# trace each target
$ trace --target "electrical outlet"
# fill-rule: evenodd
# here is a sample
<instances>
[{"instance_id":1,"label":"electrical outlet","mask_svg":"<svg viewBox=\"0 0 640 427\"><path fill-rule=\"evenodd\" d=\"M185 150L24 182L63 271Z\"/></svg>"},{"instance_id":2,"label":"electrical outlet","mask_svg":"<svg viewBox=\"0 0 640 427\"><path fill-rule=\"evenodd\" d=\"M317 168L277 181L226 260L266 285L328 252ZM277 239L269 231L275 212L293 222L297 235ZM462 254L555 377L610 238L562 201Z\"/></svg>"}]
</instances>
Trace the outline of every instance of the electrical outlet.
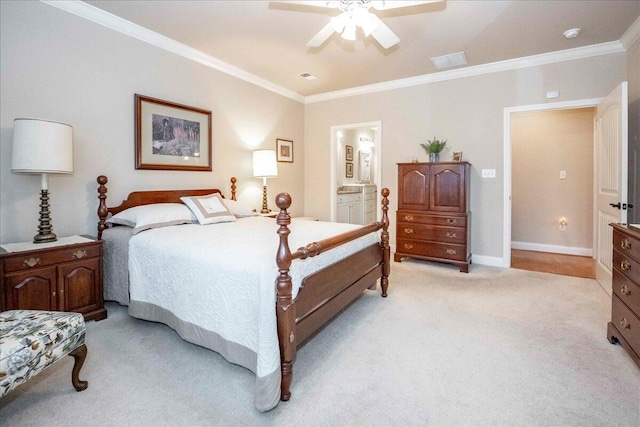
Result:
<instances>
[{"instance_id":1,"label":"electrical outlet","mask_svg":"<svg viewBox=\"0 0 640 427\"><path fill-rule=\"evenodd\" d=\"M566 225L564 225L560 224L559 227L559 231L566 231Z\"/></svg>"},{"instance_id":2,"label":"electrical outlet","mask_svg":"<svg viewBox=\"0 0 640 427\"><path fill-rule=\"evenodd\" d=\"M567 178L567 174L566 171L562 170L561 172L560 170L560 179L565 179Z\"/></svg>"},{"instance_id":3,"label":"electrical outlet","mask_svg":"<svg viewBox=\"0 0 640 427\"><path fill-rule=\"evenodd\" d=\"M496 170L494 169L482 169L482 178L495 178L496 176Z\"/></svg>"}]
</instances>

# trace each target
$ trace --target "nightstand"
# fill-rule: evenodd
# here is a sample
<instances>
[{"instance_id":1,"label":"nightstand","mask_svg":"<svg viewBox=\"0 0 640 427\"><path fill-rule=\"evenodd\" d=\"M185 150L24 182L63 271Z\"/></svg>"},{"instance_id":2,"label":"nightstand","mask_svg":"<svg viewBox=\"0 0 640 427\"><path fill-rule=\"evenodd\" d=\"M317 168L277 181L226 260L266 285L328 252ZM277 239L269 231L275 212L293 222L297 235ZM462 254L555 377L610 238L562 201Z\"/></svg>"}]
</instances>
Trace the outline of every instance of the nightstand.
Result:
<instances>
[{"instance_id":1,"label":"nightstand","mask_svg":"<svg viewBox=\"0 0 640 427\"><path fill-rule=\"evenodd\" d=\"M22 309L77 312L83 314L85 320L103 320L107 315L103 300L102 263L102 241L80 236L71 236L52 243L2 245L10 248L11 253L0 247L0 311Z\"/></svg>"}]
</instances>

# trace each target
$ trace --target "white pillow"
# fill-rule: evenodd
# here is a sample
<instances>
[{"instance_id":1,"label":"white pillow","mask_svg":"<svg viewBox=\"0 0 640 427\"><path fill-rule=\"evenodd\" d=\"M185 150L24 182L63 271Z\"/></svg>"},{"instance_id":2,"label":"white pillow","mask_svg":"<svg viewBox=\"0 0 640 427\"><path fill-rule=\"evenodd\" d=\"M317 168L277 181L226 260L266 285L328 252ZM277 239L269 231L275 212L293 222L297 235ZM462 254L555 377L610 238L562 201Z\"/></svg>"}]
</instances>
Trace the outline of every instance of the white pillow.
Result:
<instances>
[{"instance_id":1,"label":"white pillow","mask_svg":"<svg viewBox=\"0 0 640 427\"><path fill-rule=\"evenodd\" d=\"M236 221L236 218L225 205L221 196L215 193L205 196L182 197L180 198L187 206L195 216L201 225Z\"/></svg>"},{"instance_id":2,"label":"white pillow","mask_svg":"<svg viewBox=\"0 0 640 427\"><path fill-rule=\"evenodd\" d=\"M125 210L113 216L106 221L109 223L118 224L133 227L132 233L135 234L148 229L182 224L195 223L197 222L196 218L189 209L185 205L178 203L158 203L133 207Z\"/></svg>"},{"instance_id":3,"label":"white pillow","mask_svg":"<svg viewBox=\"0 0 640 427\"><path fill-rule=\"evenodd\" d=\"M257 216L258 213L249 209L242 205L238 202L234 200L226 199L222 199L226 207L238 218L242 218L246 217Z\"/></svg>"}]
</instances>

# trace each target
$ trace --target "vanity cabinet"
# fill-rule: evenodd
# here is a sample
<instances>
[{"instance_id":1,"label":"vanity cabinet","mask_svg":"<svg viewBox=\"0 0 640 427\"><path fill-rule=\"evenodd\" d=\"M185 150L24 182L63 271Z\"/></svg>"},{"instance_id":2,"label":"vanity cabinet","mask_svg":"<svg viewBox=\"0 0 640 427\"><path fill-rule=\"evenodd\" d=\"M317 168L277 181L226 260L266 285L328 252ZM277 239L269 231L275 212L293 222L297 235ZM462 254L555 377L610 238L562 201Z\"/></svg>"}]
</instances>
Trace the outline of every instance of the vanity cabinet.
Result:
<instances>
[{"instance_id":1,"label":"vanity cabinet","mask_svg":"<svg viewBox=\"0 0 640 427\"><path fill-rule=\"evenodd\" d=\"M337 222L344 223L359 224L363 224L362 193L351 193L349 194L339 194L337 200Z\"/></svg>"},{"instance_id":2,"label":"vanity cabinet","mask_svg":"<svg viewBox=\"0 0 640 427\"><path fill-rule=\"evenodd\" d=\"M377 215L377 198L376 185L368 184L359 184L357 185L346 185L339 188L337 199L337 211L336 222L364 225L370 224L376 221Z\"/></svg>"},{"instance_id":3,"label":"vanity cabinet","mask_svg":"<svg viewBox=\"0 0 640 427\"><path fill-rule=\"evenodd\" d=\"M398 209L396 213L396 252L393 259L398 263L405 257L429 260L453 264L460 268L460 272L467 272L471 262L470 243L470 222L471 214L469 210L470 166L469 162L443 162L439 163L398 163Z\"/></svg>"}]
</instances>

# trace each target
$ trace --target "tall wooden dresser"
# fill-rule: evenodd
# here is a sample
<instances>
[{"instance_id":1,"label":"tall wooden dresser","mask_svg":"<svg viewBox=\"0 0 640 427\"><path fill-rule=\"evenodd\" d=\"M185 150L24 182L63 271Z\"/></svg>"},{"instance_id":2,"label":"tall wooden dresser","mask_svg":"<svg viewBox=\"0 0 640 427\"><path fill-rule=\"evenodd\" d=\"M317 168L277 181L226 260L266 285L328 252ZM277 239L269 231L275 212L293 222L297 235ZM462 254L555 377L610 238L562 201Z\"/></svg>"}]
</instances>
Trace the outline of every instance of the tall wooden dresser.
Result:
<instances>
[{"instance_id":1,"label":"tall wooden dresser","mask_svg":"<svg viewBox=\"0 0 640 427\"><path fill-rule=\"evenodd\" d=\"M471 262L470 243L470 222L471 214L469 210L470 166L469 162L442 162L438 163L398 163L398 209L396 215L396 251L393 259L399 263L403 257L409 257L453 264L459 267L461 272L467 272Z\"/></svg>"},{"instance_id":2,"label":"tall wooden dresser","mask_svg":"<svg viewBox=\"0 0 640 427\"><path fill-rule=\"evenodd\" d=\"M608 339L613 344L620 342L637 366L640 367L640 229L626 224L611 224L613 228L613 252L612 256L613 272L612 320L608 324Z\"/></svg>"}]
</instances>

